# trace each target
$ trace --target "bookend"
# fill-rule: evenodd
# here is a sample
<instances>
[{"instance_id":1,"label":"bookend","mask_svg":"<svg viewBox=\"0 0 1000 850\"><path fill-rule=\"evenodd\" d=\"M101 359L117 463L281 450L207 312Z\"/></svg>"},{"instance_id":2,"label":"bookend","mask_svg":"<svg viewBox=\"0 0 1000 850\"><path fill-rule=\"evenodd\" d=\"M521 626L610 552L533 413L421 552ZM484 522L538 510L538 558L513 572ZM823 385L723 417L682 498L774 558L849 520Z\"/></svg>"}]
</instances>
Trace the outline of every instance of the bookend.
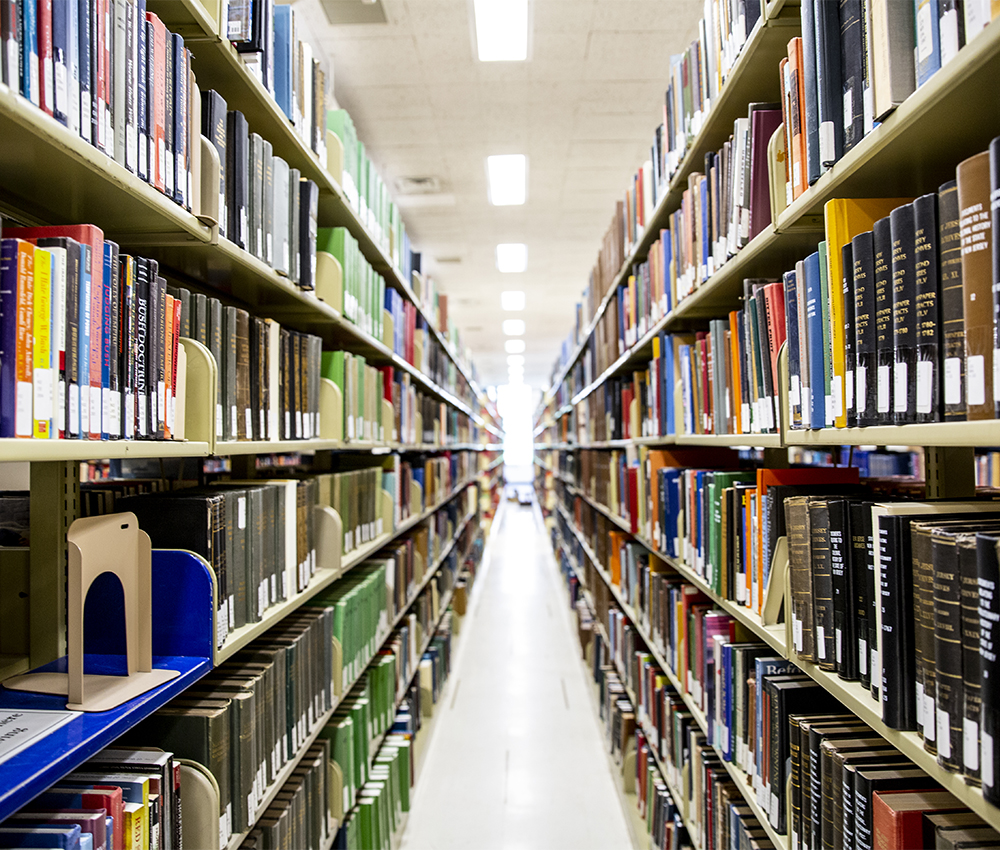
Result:
<instances>
[{"instance_id":1,"label":"bookend","mask_svg":"<svg viewBox=\"0 0 1000 850\"><path fill-rule=\"evenodd\" d=\"M315 295L320 300L340 311L343 305L343 269L338 259L328 252L322 251L316 251L316 270Z\"/></svg>"},{"instance_id":2,"label":"bookend","mask_svg":"<svg viewBox=\"0 0 1000 850\"><path fill-rule=\"evenodd\" d=\"M337 511L330 506L322 505L316 505L314 512L314 521L316 533L317 571L332 571L338 578L342 571L343 521Z\"/></svg>"},{"instance_id":3,"label":"bookend","mask_svg":"<svg viewBox=\"0 0 1000 850\"><path fill-rule=\"evenodd\" d=\"M220 833L220 825L225 823L224 817L220 818L219 811L221 807L218 783L210 770L199 763L191 760L175 758L175 763L180 766L182 822L186 833L198 837L199 846L207 850L218 850L224 846L228 835L224 838Z\"/></svg>"},{"instance_id":4,"label":"bookend","mask_svg":"<svg viewBox=\"0 0 1000 850\"><path fill-rule=\"evenodd\" d=\"M773 626L779 624L785 595L785 587L788 563L788 536L782 535L777 540L770 567L768 583L765 593L764 602L761 615L764 626Z\"/></svg>"},{"instance_id":5,"label":"bookend","mask_svg":"<svg viewBox=\"0 0 1000 850\"><path fill-rule=\"evenodd\" d=\"M343 398L340 388L332 381L325 378L320 378L320 431L319 435L322 440L330 440L343 443Z\"/></svg>"},{"instance_id":6,"label":"bookend","mask_svg":"<svg viewBox=\"0 0 1000 850\"><path fill-rule=\"evenodd\" d=\"M395 336L395 332L394 323L392 315L388 310L383 308L383 312L382 319L383 325L382 343L391 350L394 350Z\"/></svg>"},{"instance_id":7,"label":"bookend","mask_svg":"<svg viewBox=\"0 0 1000 850\"><path fill-rule=\"evenodd\" d=\"M8 679L4 684L9 689L61 695L67 694L67 709L92 712L108 711L180 676L179 671L152 667L151 545L149 536L141 530L133 513L121 513L75 520L68 532L67 671L38 671ZM84 609L91 586L103 573L113 573L121 583L124 601L126 675L84 674Z\"/></svg>"}]
</instances>

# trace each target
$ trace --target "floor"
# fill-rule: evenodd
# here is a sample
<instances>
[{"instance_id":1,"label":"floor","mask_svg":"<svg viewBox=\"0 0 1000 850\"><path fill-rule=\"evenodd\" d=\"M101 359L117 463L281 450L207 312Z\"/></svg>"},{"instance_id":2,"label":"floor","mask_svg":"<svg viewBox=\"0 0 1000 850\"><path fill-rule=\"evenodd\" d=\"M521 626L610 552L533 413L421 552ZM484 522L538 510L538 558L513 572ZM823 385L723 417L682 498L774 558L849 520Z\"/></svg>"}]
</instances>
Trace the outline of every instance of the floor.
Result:
<instances>
[{"instance_id":1,"label":"floor","mask_svg":"<svg viewBox=\"0 0 1000 850\"><path fill-rule=\"evenodd\" d=\"M457 662L436 712L426 763L419 780L400 850L628 850L632 845L621 796L614 783L588 679L583 666L567 600L548 540L532 509L507 502L491 547L491 559L472 595L473 603L460 637Z\"/></svg>"}]
</instances>

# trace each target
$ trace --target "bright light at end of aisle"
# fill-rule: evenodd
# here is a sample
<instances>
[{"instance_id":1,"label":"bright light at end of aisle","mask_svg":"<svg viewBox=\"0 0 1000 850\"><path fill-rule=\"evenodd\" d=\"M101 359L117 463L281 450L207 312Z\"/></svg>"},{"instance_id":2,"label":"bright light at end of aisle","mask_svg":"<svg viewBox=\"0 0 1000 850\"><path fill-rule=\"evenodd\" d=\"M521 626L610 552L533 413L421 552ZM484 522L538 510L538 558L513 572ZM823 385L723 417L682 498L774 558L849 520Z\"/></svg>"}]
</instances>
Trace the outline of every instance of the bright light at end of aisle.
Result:
<instances>
[{"instance_id":1,"label":"bright light at end of aisle","mask_svg":"<svg viewBox=\"0 0 1000 850\"><path fill-rule=\"evenodd\" d=\"M527 245L523 243L502 243L497 245L496 254L498 270L502 273L516 273L525 272L527 265Z\"/></svg>"},{"instance_id":2,"label":"bright light at end of aisle","mask_svg":"<svg viewBox=\"0 0 1000 850\"><path fill-rule=\"evenodd\" d=\"M526 297L524 291L501 291L501 305L503 310L512 312L525 310L526 304Z\"/></svg>"},{"instance_id":3,"label":"bright light at end of aisle","mask_svg":"<svg viewBox=\"0 0 1000 850\"><path fill-rule=\"evenodd\" d=\"M526 330L526 326L524 320L518 319L508 319L502 322L503 333L507 336L523 336Z\"/></svg>"},{"instance_id":4,"label":"bright light at end of aisle","mask_svg":"<svg viewBox=\"0 0 1000 850\"><path fill-rule=\"evenodd\" d=\"M510 339L505 341L505 349L508 354L523 354L525 350L525 342L521 339Z\"/></svg>"},{"instance_id":5,"label":"bright light at end of aisle","mask_svg":"<svg viewBox=\"0 0 1000 850\"><path fill-rule=\"evenodd\" d=\"M526 202L526 156L521 154L487 156L487 163L490 203L497 206L522 205Z\"/></svg>"},{"instance_id":6,"label":"bright light at end of aisle","mask_svg":"<svg viewBox=\"0 0 1000 850\"><path fill-rule=\"evenodd\" d=\"M532 427L531 412L533 408L531 387L522 380L516 380L511 376L507 385L497 386L498 402L498 410L502 418L504 431L504 475L508 483L531 483L533 474L532 461Z\"/></svg>"},{"instance_id":7,"label":"bright light at end of aisle","mask_svg":"<svg viewBox=\"0 0 1000 850\"><path fill-rule=\"evenodd\" d=\"M507 360L508 366L524 366L525 362L525 357L522 355L518 355L508 355Z\"/></svg>"},{"instance_id":8,"label":"bright light at end of aisle","mask_svg":"<svg viewBox=\"0 0 1000 850\"><path fill-rule=\"evenodd\" d=\"M527 59L528 41L528 0L474 0L475 23L478 59L483 62L504 61L523 61Z\"/></svg>"}]
</instances>

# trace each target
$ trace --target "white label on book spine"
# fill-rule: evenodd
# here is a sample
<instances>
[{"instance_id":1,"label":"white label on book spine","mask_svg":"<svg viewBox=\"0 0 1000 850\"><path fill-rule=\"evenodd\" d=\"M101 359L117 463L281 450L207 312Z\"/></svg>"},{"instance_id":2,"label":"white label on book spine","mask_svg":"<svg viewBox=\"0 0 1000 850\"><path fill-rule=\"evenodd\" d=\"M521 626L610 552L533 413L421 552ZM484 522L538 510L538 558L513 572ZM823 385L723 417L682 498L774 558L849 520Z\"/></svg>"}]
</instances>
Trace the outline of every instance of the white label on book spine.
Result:
<instances>
[{"instance_id":1,"label":"white label on book spine","mask_svg":"<svg viewBox=\"0 0 1000 850\"><path fill-rule=\"evenodd\" d=\"M945 377L944 388L945 404L961 404L961 393L962 359L957 357L946 359L944 365Z\"/></svg>"},{"instance_id":2,"label":"white label on book spine","mask_svg":"<svg viewBox=\"0 0 1000 850\"><path fill-rule=\"evenodd\" d=\"M273 605L277 600L277 580L276 575L272 574L270 578L270 600Z\"/></svg>"},{"instance_id":3,"label":"white label on book spine","mask_svg":"<svg viewBox=\"0 0 1000 850\"><path fill-rule=\"evenodd\" d=\"M981 780L984 788L993 788L995 783L994 770L994 755L993 736L984 729L981 734L981 749L980 753L981 761Z\"/></svg>"},{"instance_id":4,"label":"white label on book spine","mask_svg":"<svg viewBox=\"0 0 1000 850\"><path fill-rule=\"evenodd\" d=\"M953 8L943 13L940 18L939 27L941 62L942 66L951 60L957 53L959 49L958 24L958 11Z\"/></svg>"},{"instance_id":5,"label":"white label on book spine","mask_svg":"<svg viewBox=\"0 0 1000 850\"><path fill-rule=\"evenodd\" d=\"M859 639L859 652L858 656L859 666L859 674L863 675L867 675L869 658L868 657L868 651L867 640L863 638Z\"/></svg>"},{"instance_id":6,"label":"white label on book spine","mask_svg":"<svg viewBox=\"0 0 1000 850\"><path fill-rule=\"evenodd\" d=\"M994 399L1000 398L1000 348L996 348L993 353L993 391ZM1000 206L1000 203L994 201L994 207Z\"/></svg>"},{"instance_id":7,"label":"white label on book spine","mask_svg":"<svg viewBox=\"0 0 1000 850\"><path fill-rule=\"evenodd\" d=\"M908 364L904 362L898 362L894 364L894 411L904 413L907 411L908 389Z\"/></svg>"},{"instance_id":8,"label":"white label on book spine","mask_svg":"<svg viewBox=\"0 0 1000 850\"><path fill-rule=\"evenodd\" d=\"M849 88L843 95L843 119L845 127L849 125L853 122L853 89Z\"/></svg>"},{"instance_id":9,"label":"white label on book spine","mask_svg":"<svg viewBox=\"0 0 1000 850\"><path fill-rule=\"evenodd\" d=\"M237 439L238 429L238 422L237 409L235 405L231 405L230 418L232 435L232 439Z\"/></svg>"},{"instance_id":10,"label":"white label on book spine","mask_svg":"<svg viewBox=\"0 0 1000 850\"><path fill-rule=\"evenodd\" d=\"M793 616L793 642L797 653L801 652L803 647L803 628L801 619L797 616Z\"/></svg>"},{"instance_id":11,"label":"white label on book spine","mask_svg":"<svg viewBox=\"0 0 1000 850\"><path fill-rule=\"evenodd\" d=\"M103 424L102 429L105 433L113 434L113 416L112 391L108 388L102 388L101 397L102 421Z\"/></svg>"},{"instance_id":12,"label":"white label on book spine","mask_svg":"<svg viewBox=\"0 0 1000 850\"><path fill-rule=\"evenodd\" d=\"M948 712L938 708L937 711L938 753L942 758L947 759L951 758L950 716Z\"/></svg>"},{"instance_id":13,"label":"white label on book spine","mask_svg":"<svg viewBox=\"0 0 1000 850\"><path fill-rule=\"evenodd\" d=\"M246 497L238 497L238 528L242 530L246 528Z\"/></svg>"},{"instance_id":14,"label":"white label on book spine","mask_svg":"<svg viewBox=\"0 0 1000 850\"><path fill-rule=\"evenodd\" d=\"M855 375L853 370L847 370L845 380L845 406L847 411L852 411L855 407L855 390L856 382Z\"/></svg>"},{"instance_id":15,"label":"white label on book spine","mask_svg":"<svg viewBox=\"0 0 1000 850\"><path fill-rule=\"evenodd\" d=\"M925 701L924 686L919 682L915 683L916 701L916 721L918 729L922 729L925 723Z\"/></svg>"},{"instance_id":16,"label":"white label on book spine","mask_svg":"<svg viewBox=\"0 0 1000 850\"><path fill-rule=\"evenodd\" d=\"M844 403L843 378L838 375L834 375L831 383L833 404L833 408L834 418L839 417L844 415Z\"/></svg>"},{"instance_id":17,"label":"white label on book spine","mask_svg":"<svg viewBox=\"0 0 1000 850\"><path fill-rule=\"evenodd\" d=\"M966 382L967 404L972 406L985 404L985 359L983 355L976 355L967 357L966 368Z\"/></svg>"},{"instance_id":18,"label":"white label on book spine","mask_svg":"<svg viewBox=\"0 0 1000 850\"><path fill-rule=\"evenodd\" d=\"M68 76L65 62L57 62L55 64L55 96L54 109L68 118L69 115L68 96Z\"/></svg>"},{"instance_id":19,"label":"white label on book spine","mask_svg":"<svg viewBox=\"0 0 1000 850\"><path fill-rule=\"evenodd\" d=\"M53 404L52 381L52 369L47 368L33 368L34 398L34 419L46 421L51 419Z\"/></svg>"},{"instance_id":20,"label":"white label on book spine","mask_svg":"<svg viewBox=\"0 0 1000 850\"><path fill-rule=\"evenodd\" d=\"M253 439L253 421L252 410L249 408L245 408L245 423L246 435L248 439Z\"/></svg>"},{"instance_id":21,"label":"white label on book spine","mask_svg":"<svg viewBox=\"0 0 1000 850\"><path fill-rule=\"evenodd\" d=\"M935 701L934 694L925 692L924 697L925 702L923 709L923 728L925 740L931 742L936 741L936 726Z\"/></svg>"},{"instance_id":22,"label":"white label on book spine","mask_svg":"<svg viewBox=\"0 0 1000 850\"><path fill-rule=\"evenodd\" d=\"M863 110L864 130L865 136L873 129L874 123L874 92L872 86L870 85L863 90Z\"/></svg>"},{"instance_id":23,"label":"white label on book spine","mask_svg":"<svg viewBox=\"0 0 1000 850\"><path fill-rule=\"evenodd\" d=\"M817 624L815 627L816 647L819 660L826 660L825 631L824 627Z\"/></svg>"},{"instance_id":24,"label":"white label on book spine","mask_svg":"<svg viewBox=\"0 0 1000 850\"><path fill-rule=\"evenodd\" d=\"M924 414L931 412L934 371L934 363L930 361L917 361L916 412Z\"/></svg>"},{"instance_id":25,"label":"white label on book spine","mask_svg":"<svg viewBox=\"0 0 1000 850\"><path fill-rule=\"evenodd\" d=\"M228 621L235 624L235 598L232 593L228 598Z\"/></svg>"},{"instance_id":26,"label":"white label on book spine","mask_svg":"<svg viewBox=\"0 0 1000 850\"><path fill-rule=\"evenodd\" d=\"M838 664L842 664L842 644L843 634L841 629L835 627L835 657Z\"/></svg>"},{"instance_id":27,"label":"white label on book spine","mask_svg":"<svg viewBox=\"0 0 1000 850\"><path fill-rule=\"evenodd\" d=\"M976 771L979 767L979 723L966 717L963 720L963 760L964 766L967 771Z\"/></svg>"},{"instance_id":28,"label":"white label on book spine","mask_svg":"<svg viewBox=\"0 0 1000 850\"><path fill-rule=\"evenodd\" d=\"M16 396L15 431L16 436L30 437L32 433L32 411L33 389L31 382L17 381Z\"/></svg>"},{"instance_id":29,"label":"white label on book spine","mask_svg":"<svg viewBox=\"0 0 1000 850\"><path fill-rule=\"evenodd\" d=\"M878 366L877 373L877 411L880 413L887 413L890 409L891 383L891 372L889 366Z\"/></svg>"},{"instance_id":30,"label":"white label on book spine","mask_svg":"<svg viewBox=\"0 0 1000 850\"><path fill-rule=\"evenodd\" d=\"M920 0L916 18L916 45L917 61L922 64L930 57L933 50L932 23L932 4L927 0Z\"/></svg>"},{"instance_id":31,"label":"white label on book spine","mask_svg":"<svg viewBox=\"0 0 1000 850\"><path fill-rule=\"evenodd\" d=\"M820 124L819 129L819 151L821 168L825 168L835 160L835 129L833 121L825 121Z\"/></svg>"}]
</instances>

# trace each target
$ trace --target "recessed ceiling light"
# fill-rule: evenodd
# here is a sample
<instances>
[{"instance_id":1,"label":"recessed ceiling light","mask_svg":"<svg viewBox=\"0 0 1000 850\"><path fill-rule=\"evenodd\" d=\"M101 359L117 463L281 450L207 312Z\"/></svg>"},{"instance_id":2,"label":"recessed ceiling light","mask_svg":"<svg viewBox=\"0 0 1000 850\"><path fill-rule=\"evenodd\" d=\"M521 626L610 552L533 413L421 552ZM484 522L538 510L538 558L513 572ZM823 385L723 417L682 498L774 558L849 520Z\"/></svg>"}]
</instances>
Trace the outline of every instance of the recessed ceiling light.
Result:
<instances>
[{"instance_id":1,"label":"recessed ceiling light","mask_svg":"<svg viewBox=\"0 0 1000 850\"><path fill-rule=\"evenodd\" d=\"M516 366L518 367L511 366L508 371L509 375L513 376L515 375L523 377L524 373L524 366Z\"/></svg>"},{"instance_id":2,"label":"recessed ceiling light","mask_svg":"<svg viewBox=\"0 0 1000 850\"><path fill-rule=\"evenodd\" d=\"M526 299L524 291L503 291L501 294L501 305L503 310L508 311L524 311L526 304Z\"/></svg>"},{"instance_id":3,"label":"recessed ceiling light","mask_svg":"<svg viewBox=\"0 0 1000 850\"><path fill-rule=\"evenodd\" d=\"M527 57L528 29L528 9L527 0L474 0L474 8L478 59L483 62L500 61L524 61Z\"/></svg>"},{"instance_id":4,"label":"recessed ceiling light","mask_svg":"<svg viewBox=\"0 0 1000 850\"><path fill-rule=\"evenodd\" d=\"M502 325L504 334L508 336L520 336L524 335L526 328L525 321L518 319L509 319L503 321Z\"/></svg>"},{"instance_id":5,"label":"recessed ceiling light","mask_svg":"<svg viewBox=\"0 0 1000 850\"><path fill-rule=\"evenodd\" d=\"M524 205L526 198L526 157L522 154L487 156L487 163L489 190L489 200L494 205Z\"/></svg>"},{"instance_id":6,"label":"recessed ceiling light","mask_svg":"<svg viewBox=\"0 0 1000 850\"><path fill-rule=\"evenodd\" d=\"M509 366L523 366L525 362L525 359L523 355L512 354L507 357L507 362Z\"/></svg>"},{"instance_id":7,"label":"recessed ceiling light","mask_svg":"<svg viewBox=\"0 0 1000 850\"><path fill-rule=\"evenodd\" d=\"M526 271L527 261L527 245L523 243L502 243L497 245L496 253L498 270L502 273L519 273Z\"/></svg>"},{"instance_id":8,"label":"recessed ceiling light","mask_svg":"<svg viewBox=\"0 0 1000 850\"><path fill-rule=\"evenodd\" d=\"M505 343L505 351L509 354L522 354L525 350L525 342L521 339L508 339Z\"/></svg>"}]
</instances>

